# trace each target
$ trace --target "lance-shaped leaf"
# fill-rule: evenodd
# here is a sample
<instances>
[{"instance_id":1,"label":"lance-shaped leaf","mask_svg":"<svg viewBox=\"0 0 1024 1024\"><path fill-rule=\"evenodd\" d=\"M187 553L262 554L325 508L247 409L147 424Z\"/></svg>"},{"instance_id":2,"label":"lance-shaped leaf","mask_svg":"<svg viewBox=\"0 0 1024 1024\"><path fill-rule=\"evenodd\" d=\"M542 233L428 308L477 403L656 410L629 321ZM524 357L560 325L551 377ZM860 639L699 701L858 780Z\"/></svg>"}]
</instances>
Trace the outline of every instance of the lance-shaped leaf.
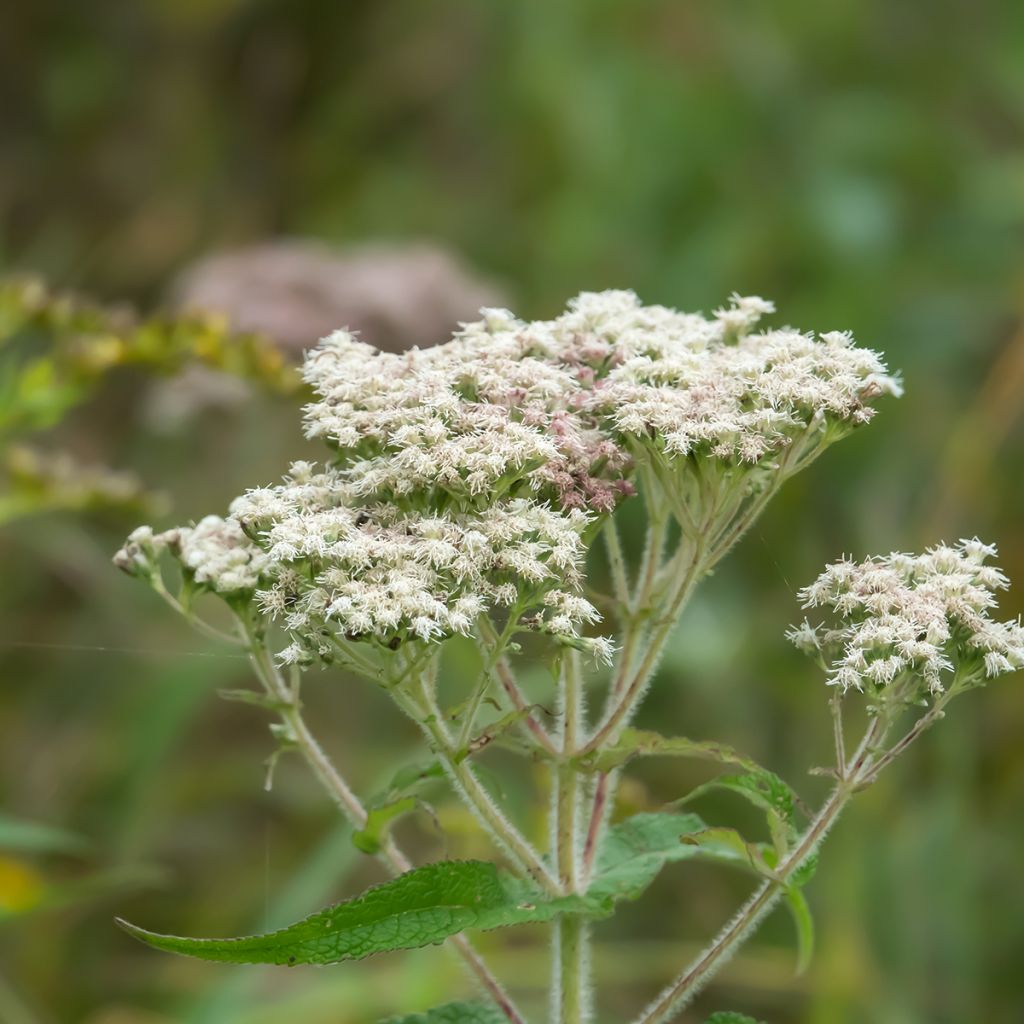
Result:
<instances>
[{"instance_id":1,"label":"lance-shaped leaf","mask_svg":"<svg viewBox=\"0 0 1024 1024\"><path fill-rule=\"evenodd\" d=\"M753 772L765 771L755 761L740 754L728 745L710 741L697 741L682 737L666 737L657 732L626 728L615 744L596 752L582 760L583 765L597 771L609 771L622 766L635 758L645 756L673 756L712 761L741 768Z\"/></svg>"},{"instance_id":2,"label":"lance-shaped leaf","mask_svg":"<svg viewBox=\"0 0 1024 1024\"><path fill-rule=\"evenodd\" d=\"M787 851L797 836L795 811L800 802L788 785L773 772L760 768L746 773L722 775L691 791L681 802L687 803L711 791L722 790L736 793L765 812L773 843L780 856Z\"/></svg>"},{"instance_id":3,"label":"lance-shaped leaf","mask_svg":"<svg viewBox=\"0 0 1024 1024\"><path fill-rule=\"evenodd\" d=\"M763 1024L746 1015L735 1012L727 1011L721 1011L713 1014L704 1024Z\"/></svg>"},{"instance_id":4,"label":"lance-shaped leaf","mask_svg":"<svg viewBox=\"0 0 1024 1024\"><path fill-rule=\"evenodd\" d=\"M286 928L260 935L227 939L200 939L157 934L120 920L118 924L135 937L159 949L209 960L239 963L304 964L326 964L361 958L379 952L416 948L437 943L466 929L486 929L546 921L563 912L601 917L611 912L611 900L573 896L551 898L529 883L501 875L493 864L475 861L433 863L414 869L351 900L335 905Z\"/></svg>"},{"instance_id":5,"label":"lance-shaped leaf","mask_svg":"<svg viewBox=\"0 0 1024 1024\"><path fill-rule=\"evenodd\" d=\"M117 922L130 934L157 948L210 960L241 963L324 964L364 957L383 950L406 949L437 943L474 923L483 911L503 905L505 897L494 865L476 862L443 862L422 867L371 889L355 899L340 903L283 929L261 935L229 939L200 939L154 934L122 921Z\"/></svg>"},{"instance_id":6,"label":"lance-shaped leaf","mask_svg":"<svg viewBox=\"0 0 1024 1024\"><path fill-rule=\"evenodd\" d=\"M698 856L699 851L681 840L687 836L705 829L703 821L695 814L674 812L639 813L610 828L599 855L593 880L588 893L590 897L606 897L613 900L639 898L666 863Z\"/></svg>"},{"instance_id":7,"label":"lance-shaped leaf","mask_svg":"<svg viewBox=\"0 0 1024 1024\"><path fill-rule=\"evenodd\" d=\"M797 974L803 974L809 965L813 955L815 932L813 918L805 896L801 890L793 885L786 888L785 896L786 902L796 929L797 939Z\"/></svg>"},{"instance_id":8,"label":"lance-shaped leaf","mask_svg":"<svg viewBox=\"0 0 1024 1024\"><path fill-rule=\"evenodd\" d=\"M499 872L495 865L477 861L441 862L420 867L283 929L266 934L230 939L198 939L153 933L123 921L118 922L129 934L159 949L210 960L241 963L326 964L361 958L379 952L436 944L457 933L548 921L561 913L600 917L610 915L617 900L638 898L666 862L694 857L701 851L680 841L681 837L704 831L704 823L694 814L675 812L637 815L609 830L589 892L584 896L551 896L533 883Z\"/></svg>"},{"instance_id":9,"label":"lance-shaped leaf","mask_svg":"<svg viewBox=\"0 0 1024 1024\"><path fill-rule=\"evenodd\" d=\"M479 1002L453 1002L431 1009L426 1012L389 1018L380 1024L507 1024L508 1018L495 1005Z\"/></svg>"}]
</instances>

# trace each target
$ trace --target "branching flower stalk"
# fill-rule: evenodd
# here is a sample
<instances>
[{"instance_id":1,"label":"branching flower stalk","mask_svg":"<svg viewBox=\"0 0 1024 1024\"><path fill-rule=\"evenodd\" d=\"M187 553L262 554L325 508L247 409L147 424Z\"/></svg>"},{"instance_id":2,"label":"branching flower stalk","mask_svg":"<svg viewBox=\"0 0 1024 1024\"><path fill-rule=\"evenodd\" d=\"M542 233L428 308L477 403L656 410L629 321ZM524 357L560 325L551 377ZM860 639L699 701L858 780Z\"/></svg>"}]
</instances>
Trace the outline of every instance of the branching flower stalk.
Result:
<instances>
[{"instance_id":1,"label":"branching flower stalk","mask_svg":"<svg viewBox=\"0 0 1024 1024\"><path fill-rule=\"evenodd\" d=\"M324 465L296 462L280 485L254 489L234 500L227 515L159 533L140 527L114 559L208 635L246 648L262 691L244 696L274 714L277 751L297 750L352 828L358 848L378 857L394 880L275 933L227 940L186 939L125 927L156 947L232 962L329 963L448 940L466 961L487 1002L449 1005L412 1022L527 1020L466 939L467 931L546 922L552 931L549 1012L551 1024L584 1024L594 1018L590 923L643 891L668 863L698 856L752 871L760 883L740 912L635 1022L656 1024L673 1019L781 899L791 908L806 947L806 884L822 840L842 808L943 715L953 697L1024 665L1024 629L990 617L1005 577L988 563L995 550L977 541L831 566L801 596L807 608L823 608L832 622L794 627L789 637L816 659L832 689L835 789L803 831L795 824L800 801L782 779L726 745L631 728L676 624L697 586L738 541L781 487L835 442L872 419L875 399L901 391L878 354L855 346L847 334L757 329L772 304L739 296L709 317L642 305L631 292L582 294L555 320L525 323L503 310L486 310L443 346L399 355L380 353L339 330L307 356L304 373L316 396L306 410L306 433L328 447ZM306 671L331 666L381 688L420 729L432 760L403 766L386 794L368 802L338 773L302 712L301 689ZM687 797L717 786L742 794L766 814L768 841L753 841L676 809L617 817L616 785L634 757L698 756L728 770ZM451 861L413 866L391 830L419 805L419 791L441 776L471 812L501 861ZM548 849L539 848L478 770L495 745L547 770L550 796ZM619 509L631 501L644 509L647 539L636 565L629 564ZM444 651L460 636L474 641L481 663L470 679L452 679ZM842 706L863 694L870 724L849 755ZM198 615L204 595L219 597L234 616L238 636L228 636ZM518 674L527 661L542 668L549 690L534 704ZM606 693L599 713L587 713L598 683Z\"/></svg>"}]
</instances>

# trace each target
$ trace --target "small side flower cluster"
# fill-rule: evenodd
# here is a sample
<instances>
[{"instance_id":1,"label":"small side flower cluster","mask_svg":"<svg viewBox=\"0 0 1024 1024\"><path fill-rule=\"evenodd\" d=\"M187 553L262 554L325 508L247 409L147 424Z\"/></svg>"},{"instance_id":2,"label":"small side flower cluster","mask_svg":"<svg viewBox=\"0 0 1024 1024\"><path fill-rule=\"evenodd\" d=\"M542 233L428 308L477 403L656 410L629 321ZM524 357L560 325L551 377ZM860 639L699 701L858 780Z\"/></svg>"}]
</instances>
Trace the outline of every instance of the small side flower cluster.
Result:
<instances>
[{"instance_id":1,"label":"small side flower cluster","mask_svg":"<svg viewBox=\"0 0 1024 1024\"><path fill-rule=\"evenodd\" d=\"M840 688L878 692L906 679L919 679L931 695L944 691L944 679L955 672L960 680L972 682L1024 668L1024 628L1019 621L996 621L989 614L997 605L995 592L1008 586L1006 575L985 561L996 554L995 548L975 540L962 540L956 546L939 545L918 556L896 553L858 563L846 560L829 566L800 596L805 607L831 608L841 623L835 628L815 627L806 622L787 634L800 648L823 657L830 665L829 683Z\"/></svg>"},{"instance_id":2,"label":"small side flower cluster","mask_svg":"<svg viewBox=\"0 0 1024 1024\"><path fill-rule=\"evenodd\" d=\"M114 557L115 565L132 574L151 578L158 570L161 557L167 552L176 558L191 585L225 595L253 593L271 564L268 555L247 537L238 522L210 514L193 527L179 527L156 534L148 525L137 528Z\"/></svg>"}]
</instances>

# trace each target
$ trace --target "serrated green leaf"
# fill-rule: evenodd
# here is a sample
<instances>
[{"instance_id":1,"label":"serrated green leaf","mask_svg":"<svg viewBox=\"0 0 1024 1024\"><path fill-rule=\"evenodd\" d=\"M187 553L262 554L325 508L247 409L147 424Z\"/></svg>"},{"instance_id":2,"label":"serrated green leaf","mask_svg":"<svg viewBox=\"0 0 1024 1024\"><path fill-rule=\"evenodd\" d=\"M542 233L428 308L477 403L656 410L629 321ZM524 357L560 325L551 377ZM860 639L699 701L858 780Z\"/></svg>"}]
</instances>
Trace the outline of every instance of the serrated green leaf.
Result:
<instances>
[{"instance_id":1,"label":"serrated green leaf","mask_svg":"<svg viewBox=\"0 0 1024 1024\"><path fill-rule=\"evenodd\" d=\"M676 756L710 761L742 768L752 772L764 771L755 761L740 754L730 746L712 741L696 741L681 737L666 737L657 732L626 728L614 745L603 749L582 762L585 766L597 771L611 771L638 757L645 756Z\"/></svg>"},{"instance_id":2,"label":"serrated green leaf","mask_svg":"<svg viewBox=\"0 0 1024 1024\"><path fill-rule=\"evenodd\" d=\"M723 1012L715 1012L704 1024L764 1024L744 1014L728 1011Z\"/></svg>"},{"instance_id":3,"label":"serrated green leaf","mask_svg":"<svg viewBox=\"0 0 1024 1024\"><path fill-rule=\"evenodd\" d=\"M813 920L808 903L802 891L798 888L791 886L785 890L785 899L795 925L797 937L797 965L796 972L799 976L807 969L813 955L815 930Z\"/></svg>"},{"instance_id":4,"label":"serrated green leaf","mask_svg":"<svg viewBox=\"0 0 1024 1024\"><path fill-rule=\"evenodd\" d=\"M340 903L283 929L261 935L230 939L198 939L155 934L122 921L117 922L132 935L156 948L210 960L241 963L324 964L363 957L385 950L414 948L437 943L475 923L483 911L502 906L506 899L495 866L480 862L442 862L417 869L369 890L355 899Z\"/></svg>"},{"instance_id":5,"label":"serrated green leaf","mask_svg":"<svg viewBox=\"0 0 1024 1024\"><path fill-rule=\"evenodd\" d=\"M790 787L774 773L762 768L741 774L722 775L695 789L685 797L683 802L689 802L711 791L720 790L734 792L765 812L773 844L780 856L784 854L797 836L795 811L798 801Z\"/></svg>"},{"instance_id":6,"label":"serrated green leaf","mask_svg":"<svg viewBox=\"0 0 1024 1024\"><path fill-rule=\"evenodd\" d=\"M734 828L714 827L705 829L682 838L682 843L698 848L703 857L736 866L743 867L762 877L774 879L775 875L767 856L775 852L761 844L748 842Z\"/></svg>"},{"instance_id":7,"label":"serrated green leaf","mask_svg":"<svg viewBox=\"0 0 1024 1024\"><path fill-rule=\"evenodd\" d=\"M561 913L606 916L612 909L608 898L571 896L551 898L527 882L500 875L494 864L475 861L432 863L406 873L351 900L335 905L279 931L233 939L202 939L156 934L121 920L117 923L133 936L156 948L209 960L238 963L325 964L366 957L376 952L414 948L439 943L452 935L470 929L484 930L514 925L547 921Z\"/></svg>"},{"instance_id":8,"label":"serrated green leaf","mask_svg":"<svg viewBox=\"0 0 1024 1024\"><path fill-rule=\"evenodd\" d=\"M686 859L698 855L698 850L681 842L682 837L705 830L704 822L695 814L674 812L639 813L610 828L601 849L588 895L613 899L636 899L644 892L667 862Z\"/></svg>"},{"instance_id":9,"label":"serrated green leaf","mask_svg":"<svg viewBox=\"0 0 1024 1024\"><path fill-rule=\"evenodd\" d=\"M508 1019L495 1005L479 1002L452 1002L421 1013L388 1018L380 1024L507 1024Z\"/></svg>"},{"instance_id":10,"label":"serrated green leaf","mask_svg":"<svg viewBox=\"0 0 1024 1024\"><path fill-rule=\"evenodd\" d=\"M600 855L590 889L585 896L551 897L531 883L499 872L493 864L473 861L437 863L414 869L351 900L336 905L273 933L232 939L200 939L161 935L118 921L131 935L157 948L209 960L244 963L324 964L360 958L379 952L436 944L459 932L545 922L560 914L578 914L596 918L610 915L617 900L638 898L666 863L713 852L716 848L708 836L709 831L699 817L691 813L663 812L636 815L610 829ZM705 844L681 841L692 836L705 837Z\"/></svg>"}]
</instances>

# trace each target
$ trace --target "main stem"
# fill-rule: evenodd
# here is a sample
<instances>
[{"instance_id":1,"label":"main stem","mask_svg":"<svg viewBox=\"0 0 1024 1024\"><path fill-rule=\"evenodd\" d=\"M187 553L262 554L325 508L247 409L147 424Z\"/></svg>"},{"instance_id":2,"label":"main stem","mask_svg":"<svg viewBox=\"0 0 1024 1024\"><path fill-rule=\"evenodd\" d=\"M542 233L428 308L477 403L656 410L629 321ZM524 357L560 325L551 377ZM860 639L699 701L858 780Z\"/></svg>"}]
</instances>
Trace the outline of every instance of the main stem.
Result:
<instances>
[{"instance_id":1,"label":"main stem","mask_svg":"<svg viewBox=\"0 0 1024 1024\"><path fill-rule=\"evenodd\" d=\"M555 853L560 887L566 893L578 893L581 887L580 854L580 774L573 761L577 751L582 727L583 705L582 678L579 654L574 651L567 654L561 676L562 725L560 758L555 768L555 791L552 810ZM554 959L552 985L552 1020L558 1024L583 1024L590 1019L589 945L589 932L587 922L579 915L563 914L556 918L553 925Z\"/></svg>"}]
</instances>

